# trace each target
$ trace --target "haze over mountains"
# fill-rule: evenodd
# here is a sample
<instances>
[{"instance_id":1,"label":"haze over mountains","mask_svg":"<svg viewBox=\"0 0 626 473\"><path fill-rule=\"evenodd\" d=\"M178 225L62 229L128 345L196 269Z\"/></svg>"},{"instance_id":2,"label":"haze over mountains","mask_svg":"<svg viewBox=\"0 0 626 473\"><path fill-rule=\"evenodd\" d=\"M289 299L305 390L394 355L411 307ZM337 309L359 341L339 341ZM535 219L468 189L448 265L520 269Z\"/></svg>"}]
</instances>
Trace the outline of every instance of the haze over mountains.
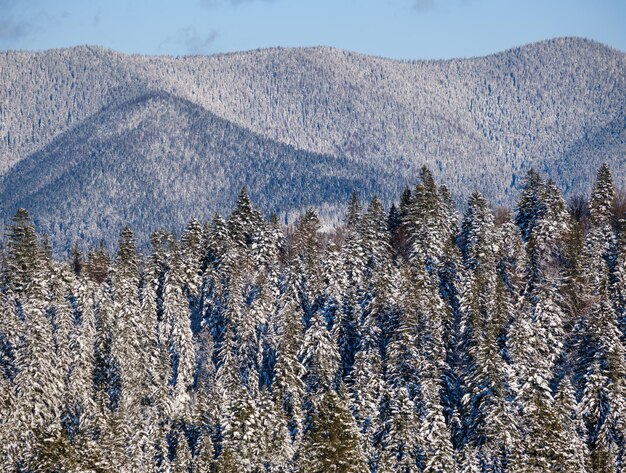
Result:
<instances>
[{"instance_id":1,"label":"haze over mountains","mask_svg":"<svg viewBox=\"0 0 626 473\"><path fill-rule=\"evenodd\" d=\"M495 204L513 204L526 171L532 166L558 183L568 194L587 192L599 165L607 160L619 186L626 175L626 54L590 40L562 38L529 45L481 58L440 61L401 62L328 48L272 49L213 56L179 57L130 56L91 46L41 52L5 52L0 55L0 211L5 222L19 206L29 209L41 231L50 233L58 249L77 238L92 241L103 238L113 242L126 222L146 241L149 231L161 226L180 228L192 217L208 220L215 211L229 211L242 185L248 185L253 200L265 211L291 217L309 205L318 206L326 216L337 217L353 188L367 198L378 193L387 203L415 181L420 167L427 164L441 182L461 191L458 202L478 188Z\"/></svg>"}]
</instances>

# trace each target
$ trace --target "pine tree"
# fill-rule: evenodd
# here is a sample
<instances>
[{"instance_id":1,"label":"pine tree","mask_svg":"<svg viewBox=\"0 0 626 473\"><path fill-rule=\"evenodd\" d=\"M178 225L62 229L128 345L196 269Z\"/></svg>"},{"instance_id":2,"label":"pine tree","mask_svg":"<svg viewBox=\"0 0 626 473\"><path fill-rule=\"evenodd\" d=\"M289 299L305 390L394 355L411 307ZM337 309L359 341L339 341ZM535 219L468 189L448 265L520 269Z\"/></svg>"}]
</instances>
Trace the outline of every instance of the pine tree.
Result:
<instances>
[{"instance_id":1,"label":"pine tree","mask_svg":"<svg viewBox=\"0 0 626 473\"><path fill-rule=\"evenodd\" d=\"M609 168L607 164L603 163L598 172L592 193L589 207L593 224L596 226L602 226L611 223L612 215L612 202L615 194L613 179Z\"/></svg>"},{"instance_id":2,"label":"pine tree","mask_svg":"<svg viewBox=\"0 0 626 473\"><path fill-rule=\"evenodd\" d=\"M360 218L361 209L357 194L354 190L351 195L351 200L348 209L346 217L346 225L348 229L357 228Z\"/></svg>"},{"instance_id":3,"label":"pine tree","mask_svg":"<svg viewBox=\"0 0 626 473\"><path fill-rule=\"evenodd\" d=\"M468 209L464 219L459 237L459 246L463 255L466 267L474 271L480 265L481 261L487 258L492 258L496 249L494 239L494 218L488 203L484 197L479 193L473 193L468 202Z\"/></svg>"},{"instance_id":4,"label":"pine tree","mask_svg":"<svg viewBox=\"0 0 626 473\"><path fill-rule=\"evenodd\" d=\"M110 264L110 257L104 247L104 242L101 240L99 247L90 251L87 256L87 260L84 266L84 273L89 279L99 284L104 283L108 276Z\"/></svg>"},{"instance_id":5,"label":"pine tree","mask_svg":"<svg viewBox=\"0 0 626 473\"><path fill-rule=\"evenodd\" d=\"M559 450L557 439L562 428L554 408L554 400L551 385L557 359L563 347L563 315L558 303L558 297L553 287L546 285L533 298L531 312L528 316L521 315L512 331L512 351L516 372L516 402L520 410L519 424L522 431L523 447L516 447L523 449L524 461L530 471L546 471L554 468L554 460Z\"/></svg>"},{"instance_id":6,"label":"pine tree","mask_svg":"<svg viewBox=\"0 0 626 473\"><path fill-rule=\"evenodd\" d=\"M280 407L274 402L269 392L263 389L260 394L257 400L259 415L259 435L257 438L259 445L260 458L266 471L277 472L289 472L293 465L294 450L288 424L287 419Z\"/></svg>"},{"instance_id":7,"label":"pine tree","mask_svg":"<svg viewBox=\"0 0 626 473\"><path fill-rule=\"evenodd\" d=\"M389 380L393 386L407 388L411 396L414 396L419 384L419 368L422 358L417 335L420 330L420 323L419 314L416 309L419 298L412 282L412 276L409 268L404 268L397 275L392 293L392 300L397 301L397 321L394 325L394 332L388 348L388 374Z\"/></svg>"},{"instance_id":8,"label":"pine tree","mask_svg":"<svg viewBox=\"0 0 626 473\"><path fill-rule=\"evenodd\" d=\"M612 286L612 298L618 319L618 323L621 330L623 343L626 343L626 219L622 219L620 236L617 245L617 253L614 274L614 280Z\"/></svg>"},{"instance_id":9,"label":"pine tree","mask_svg":"<svg viewBox=\"0 0 626 473\"><path fill-rule=\"evenodd\" d=\"M619 325L618 318L611 296L611 289L615 281L616 241L610 222L610 205L613 195L613 183L608 167L604 166L599 171L592 197L591 210L593 227L587 237L585 256L586 285L588 289L588 314L584 322L584 358L582 363L586 373L582 381L583 387L582 405L583 417L588 429L592 471L616 468L624 454L624 437L626 400L626 354Z\"/></svg>"},{"instance_id":10,"label":"pine tree","mask_svg":"<svg viewBox=\"0 0 626 473\"><path fill-rule=\"evenodd\" d=\"M265 434L271 434L271 432L266 432L267 426L264 422L258 405L246 389L241 388L237 394L232 398L223 418L223 433L222 452L216 463L216 471L221 472L251 472L264 471L264 457L269 453L267 449L272 447L262 440Z\"/></svg>"},{"instance_id":11,"label":"pine tree","mask_svg":"<svg viewBox=\"0 0 626 473\"><path fill-rule=\"evenodd\" d=\"M28 255L22 252L27 247L23 245L12 246L9 258L13 261L19 261L22 257L32 259L32 267L19 266L24 275L30 273L30 281L13 286L16 293L26 297L21 306L23 325L18 329L21 337L20 343L15 346L15 361L17 372L14 379L17 397L16 411L13 413L16 430L20 433L18 439L22 461L29 457L32 447L47 437L59 435L64 389L64 374L59 364L54 348L54 329L47 315L48 290L46 283L49 277L47 265L42 259L42 255L37 249L35 255Z\"/></svg>"},{"instance_id":12,"label":"pine tree","mask_svg":"<svg viewBox=\"0 0 626 473\"><path fill-rule=\"evenodd\" d=\"M466 445L460 453L459 451L457 462L457 467L456 471L459 473L480 473L481 470L476 449L467 445Z\"/></svg>"},{"instance_id":13,"label":"pine tree","mask_svg":"<svg viewBox=\"0 0 626 473\"><path fill-rule=\"evenodd\" d=\"M424 165L420 172L420 184L416 186L414 191L411 195L411 202L406 217L406 221L410 232L412 245L411 252L411 258L417 258L424 262L429 271L439 264L445 243L449 237L450 225L445 221L447 208L441 200L438 190L431 172Z\"/></svg>"},{"instance_id":14,"label":"pine tree","mask_svg":"<svg viewBox=\"0 0 626 473\"><path fill-rule=\"evenodd\" d=\"M361 446L358 430L356 424L347 407L344 397L330 389L322 395L312 416L311 425L305 436L298 467L298 471L304 473L322 473L331 472L346 473L367 471L367 464Z\"/></svg>"},{"instance_id":15,"label":"pine tree","mask_svg":"<svg viewBox=\"0 0 626 473\"><path fill-rule=\"evenodd\" d=\"M323 271L319 256L321 249L321 243L318 234L320 227L320 222L318 217L312 209L309 209L299 222L296 234L296 248L301 279L300 289L302 302L306 320L308 320L321 305L321 298L323 290Z\"/></svg>"},{"instance_id":16,"label":"pine tree","mask_svg":"<svg viewBox=\"0 0 626 473\"><path fill-rule=\"evenodd\" d=\"M527 242L534 230L537 220L542 217L545 211L545 205L542 198L544 184L540 175L533 169L529 170L525 179L523 190L520 196L516 213L515 222L520 228L523 240Z\"/></svg>"},{"instance_id":17,"label":"pine tree","mask_svg":"<svg viewBox=\"0 0 626 473\"><path fill-rule=\"evenodd\" d=\"M213 470L214 458L214 446L210 434L204 431L197 442L196 451L193 461L193 473L205 473Z\"/></svg>"},{"instance_id":18,"label":"pine tree","mask_svg":"<svg viewBox=\"0 0 626 473\"><path fill-rule=\"evenodd\" d=\"M616 402L623 403L623 399L614 399L611 384L603 370L598 356L594 361L587 374L581 403L583 416L587 425L590 450L590 457L591 471L617 471L618 446L615 431L618 426L620 411L616 411Z\"/></svg>"},{"instance_id":19,"label":"pine tree","mask_svg":"<svg viewBox=\"0 0 626 473\"><path fill-rule=\"evenodd\" d=\"M617 456L623 454L623 429L625 424L624 415L626 407L626 376L625 361L626 354L618 331L613 308L605 296L592 306L589 322L589 328L593 354L593 363L589 368L586 378L582 401L584 419L587 425L590 439L592 471L615 468Z\"/></svg>"},{"instance_id":20,"label":"pine tree","mask_svg":"<svg viewBox=\"0 0 626 473\"><path fill-rule=\"evenodd\" d=\"M459 305L460 314L459 339L461 351L459 358L459 375L464 393L459 411L462 415L463 427L462 437L476 447L480 447L489 440L486 435L485 416L490 409L491 389L499 389L502 385L502 374L499 351L496 343L502 321L493 318L497 313L494 304L499 279L497 272L497 252L499 248L494 220L488 205L483 196L477 193L471 196L459 239L460 247L464 255L465 272L461 286Z\"/></svg>"},{"instance_id":21,"label":"pine tree","mask_svg":"<svg viewBox=\"0 0 626 473\"><path fill-rule=\"evenodd\" d=\"M120 237L119 248L111 278L113 297L110 356L111 364L118 387L113 394L113 401L115 408L120 410L124 434L131 438L125 440L131 443L131 455L135 455L137 451L137 438L135 434L139 429L141 422L141 415L139 411L142 380L141 372L138 367L142 361L143 341L143 329L139 301L139 285L138 256L134 237L129 228L125 226Z\"/></svg>"},{"instance_id":22,"label":"pine tree","mask_svg":"<svg viewBox=\"0 0 626 473\"><path fill-rule=\"evenodd\" d=\"M440 390L440 374L433 364L427 360L424 367L421 385L420 399L423 403L425 413L419 431L424 457L424 472L455 472L455 465L451 434L444 417L439 394Z\"/></svg>"},{"instance_id":23,"label":"pine tree","mask_svg":"<svg viewBox=\"0 0 626 473\"><path fill-rule=\"evenodd\" d=\"M261 221L260 213L253 207L246 187L244 186L241 191L234 209L228 221L228 230L233 242L243 249L248 248L253 244L255 228L258 228Z\"/></svg>"},{"instance_id":24,"label":"pine tree","mask_svg":"<svg viewBox=\"0 0 626 473\"><path fill-rule=\"evenodd\" d=\"M35 275L37 268L39 252L36 239L35 230L29 215L27 211L20 208L13 217L11 225L8 228L8 256L6 261L5 278L7 279L9 290L19 298L24 296L29 284Z\"/></svg>"},{"instance_id":25,"label":"pine tree","mask_svg":"<svg viewBox=\"0 0 626 473\"><path fill-rule=\"evenodd\" d=\"M391 408L385 435L381 442L385 447L383 454L386 458L391 471L396 471L409 473L420 471L422 454L419 434L420 423L414 402L410 398L406 388L397 388L389 392Z\"/></svg>"},{"instance_id":26,"label":"pine tree","mask_svg":"<svg viewBox=\"0 0 626 473\"><path fill-rule=\"evenodd\" d=\"M272 391L277 404L284 412L293 438L300 437L303 418L302 407L305 391L305 386L303 381L304 373L304 368L300 362L299 351L303 341L303 313L297 298L297 291L294 275L288 274L285 290L281 297L276 320L276 332L278 339L276 343L276 361L274 367L274 374L272 386Z\"/></svg>"},{"instance_id":27,"label":"pine tree","mask_svg":"<svg viewBox=\"0 0 626 473\"><path fill-rule=\"evenodd\" d=\"M316 312L313 316L310 327L306 330L299 355L301 362L305 369L304 378L307 389L311 394L316 394L324 392L330 389L334 386L339 368L339 355L333 339L320 313Z\"/></svg>"},{"instance_id":28,"label":"pine tree","mask_svg":"<svg viewBox=\"0 0 626 473\"><path fill-rule=\"evenodd\" d=\"M169 330L169 349L172 362L172 377L175 381L175 392L172 406L174 418L179 417L186 420L190 414L190 391L194 383L195 369L195 349L191 327L191 321L188 302L183 293L181 253L178 249L174 247L169 270L165 273L163 295L163 318Z\"/></svg>"},{"instance_id":29,"label":"pine tree","mask_svg":"<svg viewBox=\"0 0 626 473\"><path fill-rule=\"evenodd\" d=\"M190 448L184 432L179 432L177 437L176 448L176 455L173 462L172 469L172 473L189 473L191 468L192 461Z\"/></svg>"},{"instance_id":30,"label":"pine tree","mask_svg":"<svg viewBox=\"0 0 626 473\"><path fill-rule=\"evenodd\" d=\"M583 473L589 471L589 452L585 440L585 430L579 406L576 400L574 389L569 379L566 376L561 382L555 400L555 407L561 427L557 429L559 447L556 453L555 464L555 468L559 471L575 471Z\"/></svg>"},{"instance_id":31,"label":"pine tree","mask_svg":"<svg viewBox=\"0 0 626 473\"><path fill-rule=\"evenodd\" d=\"M202 264L204 258L203 235L202 227L198 221L194 219L189 222L181 238L181 270L183 274L183 279L185 283L185 293L190 296L197 297L201 282Z\"/></svg>"},{"instance_id":32,"label":"pine tree","mask_svg":"<svg viewBox=\"0 0 626 473\"><path fill-rule=\"evenodd\" d=\"M72 249L71 258L71 266L72 270L76 276L80 276L83 270L84 263L82 254L79 248L78 243L75 243Z\"/></svg>"},{"instance_id":33,"label":"pine tree","mask_svg":"<svg viewBox=\"0 0 626 473\"><path fill-rule=\"evenodd\" d=\"M544 205L543 214L535 220L532 234L528 237L526 250L528 258L527 276L528 290L532 292L548 278L553 280L559 276L561 263L563 258L561 250L562 242L568 236L570 220L565 208L565 203L558 189L551 180L545 185L542 197Z\"/></svg>"}]
</instances>

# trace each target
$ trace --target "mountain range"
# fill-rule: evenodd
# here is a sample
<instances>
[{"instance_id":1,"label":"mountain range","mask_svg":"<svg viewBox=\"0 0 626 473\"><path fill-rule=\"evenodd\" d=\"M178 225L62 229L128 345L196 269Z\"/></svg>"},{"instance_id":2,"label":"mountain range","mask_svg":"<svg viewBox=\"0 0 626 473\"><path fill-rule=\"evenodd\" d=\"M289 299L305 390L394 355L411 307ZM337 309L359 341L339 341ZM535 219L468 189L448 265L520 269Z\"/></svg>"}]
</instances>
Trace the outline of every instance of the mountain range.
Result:
<instances>
[{"instance_id":1,"label":"mountain range","mask_svg":"<svg viewBox=\"0 0 626 473\"><path fill-rule=\"evenodd\" d=\"M151 231L161 227L182 228L192 216L202 220L231 209L242 186L246 185L254 202L266 213L274 212L287 223L311 205L329 222L339 221L352 189L366 200L377 193L387 204L398 197L404 187L415 183L420 167L427 164L439 181L460 192L453 197L460 205L474 189L482 192L496 205L514 205L526 172L532 167L553 180L569 195L588 192L599 164L608 162L619 187L626 178L626 54L596 42L578 38L560 38L527 45L485 57L436 61L397 61L325 47L259 50L221 55L177 57L126 55L98 47L85 46L39 52L0 51L0 220L6 222L19 206L29 209L40 231L48 233L56 250L65 250L73 240L115 242L122 226L128 222L145 244Z\"/></svg>"}]
</instances>

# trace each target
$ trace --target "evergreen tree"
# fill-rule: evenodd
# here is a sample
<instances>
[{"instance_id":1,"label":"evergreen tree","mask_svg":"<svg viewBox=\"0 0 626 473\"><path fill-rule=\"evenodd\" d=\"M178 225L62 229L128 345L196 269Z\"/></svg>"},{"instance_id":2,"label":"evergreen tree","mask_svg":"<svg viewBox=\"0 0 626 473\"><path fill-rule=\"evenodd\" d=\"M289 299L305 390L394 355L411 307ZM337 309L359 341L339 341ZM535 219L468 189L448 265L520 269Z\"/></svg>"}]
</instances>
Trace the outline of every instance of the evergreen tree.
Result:
<instances>
[{"instance_id":1,"label":"evergreen tree","mask_svg":"<svg viewBox=\"0 0 626 473\"><path fill-rule=\"evenodd\" d=\"M404 473L419 472L421 468L421 457L422 453L419 434L420 423L415 405L410 399L408 392L405 388L397 388L390 392L391 410L387 430L382 441L385 448L383 453L391 471L396 471Z\"/></svg>"},{"instance_id":2,"label":"evergreen tree","mask_svg":"<svg viewBox=\"0 0 626 473\"><path fill-rule=\"evenodd\" d=\"M294 275L289 274L286 282L287 287L280 300L276 323L277 342L272 389L277 405L282 408L285 415L293 438L300 437L301 425L303 421L302 404L305 392L305 386L303 382L304 370L299 358L299 351L303 341L303 315L301 307L297 300L297 291Z\"/></svg>"},{"instance_id":3,"label":"evergreen tree","mask_svg":"<svg viewBox=\"0 0 626 473\"><path fill-rule=\"evenodd\" d=\"M620 236L617 243L617 252L614 275L614 279L612 287L612 298L618 319L618 321L622 334L622 341L626 344L626 219L622 219Z\"/></svg>"},{"instance_id":4,"label":"evergreen tree","mask_svg":"<svg viewBox=\"0 0 626 473\"><path fill-rule=\"evenodd\" d=\"M191 454L188 441L185 436L184 432L179 432L177 437L176 448L176 454L173 462L172 469L172 473L189 473L191 468Z\"/></svg>"},{"instance_id":5,"label":"evergreen tree","mask_svg":"<svg viewBox=\"0 0 626 473\"><path fill-rule=\"evenodd\" d=\"M261 214L253 207L246 187L244 186L241 191L234 209L228 221L228 230L233 242L241 248L247 248L251 246L254 240L254 233L256 228L258 228L261 221Z\"/></svg>"},{"instance_id":6,"label":"evergreen tree","mask_svg":"<svg viewBox=\"0 0 626 473\"><path fill-rule=\"evenodd\" d=\"M132 443L131 456L137 453L137 438L135 434L139 429L141 422L139 408L141 401L141 389L143 378L141 371L138 367L142 361L142 353L144 346L142 321L139 302L139 281L138 258L134 237L129 228L125 227L122 232L119 244L119 249L111 277L113 298L110 355L110 365L113 372L112 376L117 380L116 385L110 393L113 397L112 401L115 408L120 410L123 423L122 427L129 438L124 440Z\"/></svg>"},{"instance_id":7,"label":"evergreen tree","mask_svg":"<svg viewBox=\"0 0 626 473\"><path fill-rule=\"evenodd\" d=\"M309 209L298 223L295 246L298 257L298 262L301 279L300 288L301 292L300 296L307 321L312 316L314 311L318 309L321 304L321 298L323 291L323 271L319 256L321 249L321 243L318 234L320 227L320 222L318 217L312 209Z\"/></svg>"},{"instance_id":8,"label":"evergreen tree","mask_svg":"<svg viewBox=\"0 0 626 473\"><path fill-rule=\"evenodd\" d=\"M576 400L574 389L569 379L566 377L561 382L555 400L555 408L557 411L559 426L556 433L561 437L558 439L559 447L556 453L555 468L558 471L577 471L583 473L589 471L589 452L585 440L585 430L579 406Z\"/></svg>"},{"instance_id":9,"label":"evergreen tree","mask_svg":"<svg viewBox=\"0 0 626 473\"><path fill-rule=\"evenodd\" d=\"M348 209L346 217L346 224L348 228L357 228L360 218L361 209L357 194L354 190L351 195L351 200Z\"/></svg>"},{"instance_id":10,"label":"evergreen tree","mask_svg":"<svg viewBox=\"0 0 626 473\"><path fill-rule=\"evenodd\" d=\"M283 438L287 439L286 425L281 426L274 423L277 419L272 414L271 407L273 403L267 398L263 399L258 405L246 389L240 389L237 396L232 398L223 419L223 433L222 452L216 463L216 471L221 472L255 472L264 471L269 464L268 457L272 457L272 463L282 463L288 455L288 443L271 441L283 434ZM282 448L283 456L276 450L277 446ZM273 471L282 471L277 468ZM263 411L269 408L269 412ZM268 425L272 425L271 430Z\"/></svg>"},{"instance_id":11,"label":"evergreen tree","mask_svg":"<svg viewBox=\"0 0 626 473\"><path fill-rule=\"evenodd\" d=\"M592 221L595 226L602 226L606 224L610 224L612 219L612 203L615 191L612 175L608 166L605 162L598 170L596 179L589 204Z\"/></svg>"},{"instance_id":12,"label":"evergreen tree","mask_svg":"<svg viewBox=\"0 0 626 473\"><path fill-rule=\"evenodd\" d=\"M515 222L520 228L523 240L527 242L534 230L537 220L541 218L545 211L545 205L542 198L544 186L541 176L533 169L529 170L525 179L524 186L518 202Z\"/></svg>"},{"instance_id":13,"label":"evergreen tree","mask_svg":"<svg viewBox=\"0 0 626 473\"><path fill-rule=\"evenodd\" d=\"M339 472L343 473L367 471L367 464L361 446L358 430L356 424L347 407L344 397L332 390L330 390L322 394L312 416L311 425L305 436L303 446L299 456L298 471L304 473L314 473Z\"/></svg>"},{"instance_id":14,"label":"evergreen tree","mask_svg":"<svg viewBox=\"0 0 626 473\"><path fill-rule=\"evenodd\" d=\"M304 367L304 378L307 389L311 394L315 395L326 391L330 389L334 386L336 380L339 367L339 355L333 339L320 313L316 312L313 316L310 327L306 330L300 352L299 356Z\"/></svg>"},{"instance_id":15,"label":"evergreen tree","mask_svg":"<svg viewBox=\"0 0 626 473\"><path fill-rule=\"evenodd\" d=\"M203 473L213 471L214 457L214 446L210 434L204 431L197 443L195 455L193 461L193 473Z\"/></svg>"},{"instance_id":16,"label":"evergreen tree","mask_svg":"<svg viewBox=\"0 0 626 473\"><path fill-rule=\"evenodd\" d=\"M49 294L46 283L49 276L41 254L37 249L34 255L22 253L27 247L21 244L11 247L9 261L19 261L23 258L32 259L32 267L18 266L24 275L30 273L28 282L22 281L13 287L16 293L26 297L21 304L22 320L18 332L20 338L15 347L15 357L16 373L14 378L16 394L16 408L12 415L15 428L19 433L17 439L22 463L28 459L34 444L42 441L47 436L56 436L60 434L61 424L62 402L64 391L64 374L54 349L54 328L47 314Z\"/></svg>"},{"instance_id":17,"label":"evergreen tree","mask_svg":"<svg viewBox=\"0 0 626 473\"><path fill-rule=\"evenodd\" d=\"M185 283L185 292L190 296L197 297L201 282L202 264L204 257L204 249L203 232L201 224L197 220L193 219L189 223L181 238L181 270L184 275L183 279Z\"/></svg>"},{"instance_id":18,"label":"evergreen tree","mask_svg":"<svg viewBox=\"0 0 626 473\"><path fill-rule=\"evenodd\" d=\"M8 255L4 274L7 281L9 290L18 298L24 295L37 270L36 266L39 262L39 252L34 227L28 213L25 209L18 209L12 219L12 223L8 228Z\"/></svg>"},{"instance_id":19,"label":"evergreen tree","mask_svg":"<svg viewBox=\"0 0 626 473\"><path fill-rule=\"evenodd\" d=\"M535 297L529 317L520 316L512 334L512 351L516 369L516 403L519 407L521 416L518 424L522 430L523 447L516 447L523 449L524 461L530 471L547 471L555 468L554 463L559 448L557 440L561 426L555 409L551 384L557 359L563 346L563 338L562 314L553 288L545 285ZM528 344L529 339L534 342Z\"/></svg>"},{"instance_id":20,"label":"evergreen tree","mask_svg":"<svg viewBox=\"0 0 626 473\"><path fill-rule=\"evenodd\" d=\"M196 354L191 327L191 321L188 302L183 294L182 264L180 251L174 247L169 270L165 274L163 286L163 319L167 328L169 337L169 350L172 366L172 378L175 384L175 391L172 406L174 418L179 416L183 419L187 419L190 414L190 391L194 383Z\"/></svg>"},{"instance_id":21,"label":"evergreen tree","mask_svg":"<svg viewBox=\"0 0 626 473\"><path fill-rule=\"evenodd\" d=\"M414 191L411 195L411 202L406 217L406 221L410 231L412 244L411 255L413 259L418 258L424 262L429 271L439 264L443 251L444 245L448 238L451 227L445 220L448 209L441 200L438 190L431 172L424 165L420 172L420 184L416 186Z\"/></svg>"}]
</instances>

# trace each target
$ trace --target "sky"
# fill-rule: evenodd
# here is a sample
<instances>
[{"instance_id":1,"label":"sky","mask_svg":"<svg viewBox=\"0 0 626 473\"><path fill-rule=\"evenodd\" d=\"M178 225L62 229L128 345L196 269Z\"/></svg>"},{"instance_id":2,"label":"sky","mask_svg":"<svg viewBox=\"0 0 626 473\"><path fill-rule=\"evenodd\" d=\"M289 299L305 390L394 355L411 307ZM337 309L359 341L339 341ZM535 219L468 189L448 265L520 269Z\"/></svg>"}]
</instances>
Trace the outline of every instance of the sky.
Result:
<instances>
[{"instance_id":1,"label":"sky","mask_svg":"<svg viewBox=\"0 0 626 473\"><path fill-rule=\"evenodd\" d=\"M88 44L101 46L128 53L167 55L212 54L279 46L331 46L372 55L403 59L440 59L481 56L536 41L563 36L587 37L626 52L626 0L177 0L173 1L159 0L0 0L0 50L39 50Z\"/></svg>"}]
</instances>

